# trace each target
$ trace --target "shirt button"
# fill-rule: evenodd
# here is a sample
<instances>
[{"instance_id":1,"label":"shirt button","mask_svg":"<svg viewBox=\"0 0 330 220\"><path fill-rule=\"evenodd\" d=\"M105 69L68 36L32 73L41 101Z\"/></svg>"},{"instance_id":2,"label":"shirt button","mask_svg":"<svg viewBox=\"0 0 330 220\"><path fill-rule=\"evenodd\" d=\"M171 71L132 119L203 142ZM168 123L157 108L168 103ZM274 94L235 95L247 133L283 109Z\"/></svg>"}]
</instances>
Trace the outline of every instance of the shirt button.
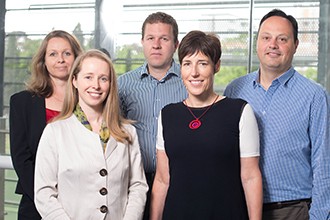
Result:
<instances>
[{"instance_id":1,"label":"shirt button","mask_svg":"<svg viewBox=\"0 0 330 220\"><path fill-rule=\"evenodd\" d=\"M102 188L99 190L100 194L104 196L104 195L108 195L106 194L108 193L106 188L102 187L104 188Z\"/></svg>"},{"instance_id":2,"label":"shirt button","mask_svg":"<svg viewBox=\"0 0 330 220\"><path fill-rule=\"evenodd\" d=\"M107 175L108 174L106 169L101 169L99 172L99 173L102 177Z\"/></svg>"},{"instance_id":3,"label":"shirt button","mask_svg":"<svg viewBox=\"0 0 330 220\"><path fill-rule=\"evenodd\" d=\"M108 211L108 210L107 206L103 205L100 207L100 211L103 213L107 213Z\"/></svg>"}]
</instances>

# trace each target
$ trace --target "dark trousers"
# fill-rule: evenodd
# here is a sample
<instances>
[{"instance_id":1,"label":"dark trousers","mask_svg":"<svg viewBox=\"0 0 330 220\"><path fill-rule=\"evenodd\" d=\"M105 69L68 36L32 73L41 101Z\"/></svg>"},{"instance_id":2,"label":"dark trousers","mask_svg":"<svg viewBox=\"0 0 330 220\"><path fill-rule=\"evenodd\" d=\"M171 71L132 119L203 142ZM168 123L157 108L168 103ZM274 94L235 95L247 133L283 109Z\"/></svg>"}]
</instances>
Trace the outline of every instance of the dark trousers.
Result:
<instances>
[{"instance_id":1,"label":"dark trousers","mask_svg":"<svg viewBox=\"0 0 330 220\"><path fill-rule=\"evenodd\" d=\"M264 204L263 213L263 220L309 220L309 211L311 200L307 200L303 199L305 200L295 201L290 201L287 203L285 202L276 204L274 203L268 204Z\"/></svg>"},{"instance_id":2,"label":"dark trousers","mask_svg":"<svg viewBox=\"0 0 330 220\"><path fill-rule=\"evenodd\" d=\"M41 217L38 212L36 208L33 200L31 199L26 195L22 195L18 210L18 220L41 220Z\"/></svg>"},{"instance_id":3,"label":"dark trousers","mask_svg":"<svg viewBox=\"0 0 330 220\"><path fill-rule=\"evenodd\" d=\"M154 173L145 173L148 186L149 186L149 189L147 193L147 197L144 213L143 220L149 220L150 218L150 201L152 188L154 177Z\"/></svg>"}]
</instances>

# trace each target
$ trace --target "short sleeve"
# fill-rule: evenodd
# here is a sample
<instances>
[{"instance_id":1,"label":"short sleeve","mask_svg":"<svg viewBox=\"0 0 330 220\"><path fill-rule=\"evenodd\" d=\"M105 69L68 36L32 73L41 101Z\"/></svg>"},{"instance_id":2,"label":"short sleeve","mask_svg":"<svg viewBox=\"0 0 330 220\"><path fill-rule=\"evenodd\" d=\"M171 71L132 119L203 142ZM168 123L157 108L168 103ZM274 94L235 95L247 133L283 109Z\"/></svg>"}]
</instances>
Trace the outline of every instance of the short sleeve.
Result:
<instances>
[{"instance_id":1,"label":"short sleeve","mask_svg":"<svg viewBox=\"0 0 330 220\"><path fill-rule=\"evenodd\" d=\"M240 152L240 157L249 157L260 156L260 151L259 132L257 123L253 110L249 104L246 104L242 112L239 124L239 130L240 136L239 134Z\"/></svg>"},{"instance_id":2,"label":"short sleeve","mask_svg":"<svg viewBox=\"0 0 330 220\"><path fill-rule=\"evenodd\" d=\"M158 120L157 138L156 143L156 149L159 150L165 150L164 141L163 135L162 118L162 113L160 112Z\"/></svg>"}]
</instances>

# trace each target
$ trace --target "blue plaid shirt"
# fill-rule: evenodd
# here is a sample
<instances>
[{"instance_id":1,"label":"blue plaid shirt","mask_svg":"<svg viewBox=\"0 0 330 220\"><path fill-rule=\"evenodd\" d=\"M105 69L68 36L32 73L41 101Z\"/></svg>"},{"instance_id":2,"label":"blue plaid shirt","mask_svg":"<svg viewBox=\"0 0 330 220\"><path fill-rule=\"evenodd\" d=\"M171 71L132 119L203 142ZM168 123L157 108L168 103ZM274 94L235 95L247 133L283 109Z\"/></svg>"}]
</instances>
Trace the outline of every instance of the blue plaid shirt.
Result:
<instances>
[{"instance_id":1,"label":"blue plaid shirt","mask_svg":"<svg viewBox=\"0 0 330 220\"><path fill-rule=\"evenodd\" d=\"M148 72L147 67L147 63L136 69L118 77L119 93L122 111L125 117L136 121L135 126L136 127L144 166L146 172L155 172L156 166L156 142L158 117L162 108L168 104L183 101L187 96L187 92L182 80L180 70L180 65L173 61L171 67L166 74L160 81L151 76Z\"/></svg>"},{"instance_id":2,"label":"blue plaid shirt","mask_svg":"<svg viewBox=\"0 0 330 220\"><path fill-rule=\"evenodd\" d=\"M263 190L265 203L281 201L304 199L305 198L312 198L310 213L310 220L330 219L330 159L329 102L327 93L322 87L301 75L292 68L274 80L267 91L259 83L259 72L257 71L246 75L235 80L229 84L224 93L227 97L238 97L246 100L253 108L258 122L260 134L260 166L263 177Z\"/></svg>"}]
</instances>

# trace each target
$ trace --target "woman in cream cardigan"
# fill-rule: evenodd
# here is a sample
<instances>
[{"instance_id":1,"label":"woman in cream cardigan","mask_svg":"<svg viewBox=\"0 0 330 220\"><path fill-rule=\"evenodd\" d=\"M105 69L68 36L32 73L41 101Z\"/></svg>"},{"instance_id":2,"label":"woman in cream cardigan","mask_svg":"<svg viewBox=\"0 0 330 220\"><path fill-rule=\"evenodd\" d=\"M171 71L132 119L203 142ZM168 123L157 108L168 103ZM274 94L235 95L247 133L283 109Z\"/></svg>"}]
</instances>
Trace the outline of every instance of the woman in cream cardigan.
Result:
<instances>
[{"instance_id":1,"label":"woman in cream cardigan","mask_svg":"<svg viewBox=\"0 0 330 220\"><path fill-rule=\"evenodd\" d=\"M60 115L51 123L46 126L39 143L36 161L35 186L35 203L43 219L79 220L92 219L138 220L142 218L148 187L145 179L137 137L135 129L128 121L121 117L118 102L117 88L115 71L109 57L99 50L90 50L77 58L70 73L68 86L63 108Z\"/></svg>"}]
</instances>

